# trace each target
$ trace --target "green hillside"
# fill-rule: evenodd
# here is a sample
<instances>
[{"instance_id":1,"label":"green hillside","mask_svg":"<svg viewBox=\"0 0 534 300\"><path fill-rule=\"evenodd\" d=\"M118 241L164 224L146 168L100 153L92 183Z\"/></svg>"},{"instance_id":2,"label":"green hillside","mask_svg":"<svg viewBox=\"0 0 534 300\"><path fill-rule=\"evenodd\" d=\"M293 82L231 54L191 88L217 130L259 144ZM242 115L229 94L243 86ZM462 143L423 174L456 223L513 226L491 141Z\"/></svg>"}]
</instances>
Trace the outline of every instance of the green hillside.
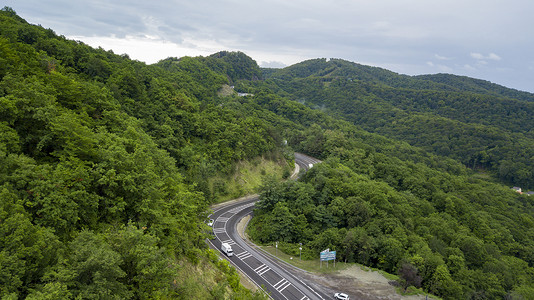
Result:
<instances>
[{"instance_id":1,"label":"green hillside","mask_svg":"<svg viewBox=\"0 0 534 300\"><path fill-rule=\"evenodd\" d=\"M264 179L260 190L261 200L250 224L250 235L260 243L280 242L286 252L298 251L298 243L303 243L303 258L314 259L327 247L338 251L340 259L400 274L406 285L419 283L407 280L403 270L413 270L423 290L448 299L529 299L534 293L534 211L533 199L510 190L510 183L532 188L532 104L529 95L468 78L430 76L412 77L340 60L311 60L287 68L262 72L251 58L240 52L219 52L207 57L166 58L152 66L57 35L51 30L30 24L7 7L0 11L0 293L1 299L264 299L239 284L238 272L207 249L205 241L210 228L205 224L210 204L231 196L229 189L237 186L237 194L244 192L237 173L258 172ZM262 161L279 166L287 177L293 151L300 151L324 160L298 181L280 182L281 174L269 174ZM254 94L241 97L233 92L217 93L232 84L235 91Z\"/></svg>"},{"instance_id":2,"label":"green hillside","mask_svg":"<svg viewBox=\"0 0 534 300\"><path fill-rule=\"evenodd\" d=\"M510 185L517 185L526 189L534 187L534 117L534 104L531 100L534 95L514 90L479 80L444 74L411 77L376 68L356 64L340 60L317 59L308 61L269 73L269 79L264 84L274 91L291 99L336 115L364 129L406 142L438 155L455 159L472 169L488 171L500 180Z\"/></svg>"},{"instance_id":3,"label":"green hillside","mask_svg":"<svg viewBox=\"0 0 534 300\"><path fill-rule=\"evenodd\" d=\"M0 12L0 287L1 299L81 299L228 298L247 299L257 296L240 286L237 272L208 251L205 241L209 227L205 224L209 204L216 200L214 190L205 183L211 176L230 177L237 162L265 155L282 161L280 144L269 125L254 117L214 104L218 88L229 81L225 74L212 71L199 59L183 58L172 68L152 66L57 36L52 30L30 25L7 8Z\"/></svg>"},{"instance_id":4,"label":"green hillside","mask_svg":"<svg viewBox=\"0 0 534 300\"><path fill-rule=\"evenodd\" d=\"M464 76L460 76L449 74L435 74L431 75L424 75L416 76L413 78L423 79L445 84L449 86L455 87L459 90L491 95L513 98L528 101L534 101L534 94L504 87L484 80L476 79Z\"/></svg>"}]
</instances>

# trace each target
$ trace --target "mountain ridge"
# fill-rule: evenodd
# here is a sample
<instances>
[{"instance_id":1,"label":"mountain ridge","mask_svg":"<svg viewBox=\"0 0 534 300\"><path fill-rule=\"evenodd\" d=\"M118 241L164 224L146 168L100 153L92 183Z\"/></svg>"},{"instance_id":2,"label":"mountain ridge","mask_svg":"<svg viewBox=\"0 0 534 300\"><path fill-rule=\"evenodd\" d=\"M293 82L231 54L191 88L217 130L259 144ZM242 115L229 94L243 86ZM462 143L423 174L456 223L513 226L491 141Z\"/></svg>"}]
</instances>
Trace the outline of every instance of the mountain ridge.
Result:
<instances>
[{"instance_id":1,"label":"mountain ridge","mask_svg":"<svg viewBox=\"0 0 534 300\"><path fill-rule=\"evenodd\" d=\"M533 94L510 89L478 79L446 74L415 76L402 75L383 69L336 59L313 59L282 69L271 71L265 76L265 85L284 96L314 108L327 111L367 130L395 139L402 140L436 154L456 159L473 169L491 170L495 177L509 184L534 188L534 164L530 158L534 156L534 110ZM450 128L445 136L441 128ZM511 143L522 146L510 147Z\"/></svg>"},{"instance_id":2,"label":"mountain ridge","mask_svg":"<svg viewBox=\"0 0 534 300\"><path fill-rule=\"evenodd\" d=\"M397 88L426 89L437 89L447 91L455 91L474 92L491 95L500 96L504 96L527 101L534 101L534 93L518 90L484 80L459 75L442 73L411 76L397 73L380 67L365 65L341 59L332 59L318 58L303 61L283 68L271 69L264 69L265 79L274 78L292 78L323 77L326 75L316 72L330 72L331 76L343 77L354 80L360 80L378 84L383 84ZM344 68L344 71L339 71Z\"/></svg>"},{"instance_id":3,"label":"mountain ridge","mask_svg":"<svg viewBox=\"0 0 534 300\"><path fill-rule=\"evenodd\" d=\"M258 77L256 62L240 53L223 53L210 57L169 58L153 66L56 35L52 30L29 24L5 7L0 15L0 297L8 299L69 299L92 298L149 299L153 298L264 299L263 295L242 288L237 271L205 246L211 229L205 224L209 217L208 205L229 194L229 182L242 186L234 172L242 160L262 169L261 159L273 160L287 169L295 150L323 159L298 181L281 182L266 169L258 170L263 179L260 203L251 222L251 237L260 242L279 242L284 251L296 255L301 245L303 258L318 259L319 252L327 248L337 251L340 261L356 262L399 275L399 284L421 286L421 293L432 293L446 299L528 299L534 292L534 203L506 185L532 180L531 102L465 91L447 91L449 85L399 76L389 71L357 66L343 61L307 63L294 73L309 76L290 79L291 69L285 70L287 80ZM240 97L237 93L218 94L221 86L230 84L249 95ZM405 270L411 271L418 280L408 282Z\"/></svg>"}]
</instances>

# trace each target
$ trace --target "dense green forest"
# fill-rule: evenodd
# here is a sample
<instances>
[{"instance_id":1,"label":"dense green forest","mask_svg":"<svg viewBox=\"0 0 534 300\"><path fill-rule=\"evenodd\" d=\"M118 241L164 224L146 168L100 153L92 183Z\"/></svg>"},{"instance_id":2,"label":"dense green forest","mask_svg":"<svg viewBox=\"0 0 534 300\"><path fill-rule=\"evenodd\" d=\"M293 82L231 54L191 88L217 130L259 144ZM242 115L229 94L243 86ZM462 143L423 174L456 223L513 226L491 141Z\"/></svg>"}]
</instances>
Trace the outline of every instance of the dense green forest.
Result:
<instances>
[{"instance_id":1,"label":"dense green forest","mask_svg":"<svg viewBox=\"0 0 534 300\"><path fill-rule=\"evenodd\" d=\"M267 72L268 81L256 84L266 85L274 91L291 99L335 114L366 130L404 141L438 155L455 159L472 169L491 173L494 177L511 185L534 189L534 95L506 88L484 81L444 74L412 77L336 59L317 59L307 61L279 70Z\"/></svg>"},{"instance_id":2,"label":"dense green forest","mask_svg":"<svg viewBox=\"0 0 534 300\"><path fill-rule=\"evenodd\" d=\"M266 181L260 193L260 200L248 230L252 238L261 243L280 242L280 248L294 255L298 255L299 242L304 244L304 257L317 259L319 252L327 248L338 251L340 260L355 262L403 275L404 266L416 270L418 280L406 284L420 285L426 290L447 299L530 299L534 293L534 206L531 197L516 193L508 187L472 171L456 161L425 152L418 148L365 131L352 124L296 102L289 102L273 94L260 96L257 101L270 110L306 126L288 133L290 144L298 150L322 158L325 162L315 166L297 182Z\"/></svg>"},{"instance_id":3,"label":"dense green forest","mask_svg":"<svg viewBox=\"0 0 534 300\"><path fill-rule=\"evenodd\" d=\"M257 297L241 286L236 271L208 250L205 243L208 206L214 199L212 191L204 182L215 173L231 174L234 163L266 154L279 160L280 141L268 124L256 118L215 104L218 89L230 80L257 76L257 73L240 73L233 69L232 58L248 65L240 53L224 53L223 57L170 59L152 66L56 35L52 30L29 24L9 8L4 8L0 13L0 299L86 299L227 298L246 299Z\"/></svg>"},{"instance_id":4,"label":"dense green forest","mask_svg":"<svg viewBox=\"0 0 534 300\"><path fill-rule=\"evenodd\" d=\"M319 251L329 247L338 251L341 259L401 274L405 285L417 285L447 299L530 299L534 293L534 209L531 198L514 192L502 181L532 187L532 95L467 78L444 75L411 77L339 60L313 60L278 70L262 70L244 53L223 51L207 57L167 58L152 66L57 35L51 30L29 24L8 7L0 11L0 294L3 299L192 299L262 299L241 286L236 271L210 251L204 242L209 228L203 223L225 182L208 184L215 174L224 174L229 181L237 163L261 157L290 162L292 149L324 160L297 181L281 182L267 175L260 192L261 199L249 229L254 241L265 243L280 241L286 252L298 251L298 243L304 243L304 257L317 259ZM255 96L220 95L219 91L227 84ZM415 270L419 283L402 276L405 269Z\"/></svg>"}]
</instances>

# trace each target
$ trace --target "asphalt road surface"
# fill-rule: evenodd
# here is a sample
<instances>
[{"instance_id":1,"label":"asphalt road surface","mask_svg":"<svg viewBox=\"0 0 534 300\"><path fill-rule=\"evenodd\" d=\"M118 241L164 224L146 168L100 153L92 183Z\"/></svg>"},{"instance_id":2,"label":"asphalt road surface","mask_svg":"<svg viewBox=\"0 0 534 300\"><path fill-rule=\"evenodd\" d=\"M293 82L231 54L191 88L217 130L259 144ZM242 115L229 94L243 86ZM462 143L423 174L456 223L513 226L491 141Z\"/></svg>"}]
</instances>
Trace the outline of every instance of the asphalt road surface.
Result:
<instances>
[{"instance_id":1,"label":"asphalt road surface","mask_svg":"<svg viewBox=\"0 0 534 300\"><path fill-rule=\"evenodd\" d=\"M213 226L214 239L210 241L214 247L220 251L221 243L229 243L233 249L234 255L229 257L222 253L233 265L244 273L249 279L266 292L274 299L287 300L303 300L308 299L312 300L325 299L330 299L332 296L325 295L311 287L291 273L283 264L259 251L252 247L243 240L237 231L237 225L242 218L252 213L256 201L258 201L258 197L254 197L246 200L224 206L215 210L211 217L214 221ZM306 170L314 164L321 161L299 153L295 153L295 160L299 167Z\"/></svg>"}]
</instances>

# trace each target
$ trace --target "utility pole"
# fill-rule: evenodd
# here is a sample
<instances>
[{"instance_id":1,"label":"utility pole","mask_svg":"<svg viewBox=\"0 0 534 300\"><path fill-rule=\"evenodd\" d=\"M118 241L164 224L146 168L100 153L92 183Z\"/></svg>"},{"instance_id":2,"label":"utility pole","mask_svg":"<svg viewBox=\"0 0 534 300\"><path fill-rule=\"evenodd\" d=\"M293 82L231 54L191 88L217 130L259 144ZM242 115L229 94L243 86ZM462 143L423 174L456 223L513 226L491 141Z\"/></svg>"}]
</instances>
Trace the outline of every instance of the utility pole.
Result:
<instances>
[{"instance_id":1,"label":"utility pole","mask_svg":"<svg viewBox=\"0 0 534 300\"><path fill-rule=\"evenodd\" d=\"M299 243L299 252L300 260L302 260L301 253L302 247L302 243Z\"/></svg>"}]
</instances>

